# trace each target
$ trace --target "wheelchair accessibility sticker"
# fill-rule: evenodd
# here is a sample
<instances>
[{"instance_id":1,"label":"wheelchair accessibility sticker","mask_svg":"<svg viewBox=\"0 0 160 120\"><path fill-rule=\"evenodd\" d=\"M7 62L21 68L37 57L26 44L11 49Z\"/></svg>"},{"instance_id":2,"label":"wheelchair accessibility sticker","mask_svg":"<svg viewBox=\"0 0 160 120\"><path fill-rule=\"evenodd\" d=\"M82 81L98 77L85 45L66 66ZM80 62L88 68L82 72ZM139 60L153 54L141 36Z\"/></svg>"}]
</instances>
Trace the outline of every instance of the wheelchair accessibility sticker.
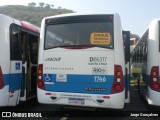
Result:
<instances>
[{"instance_id":1,"label":"wheelchair accessibility sticker","mask_svg":"<svg viewBox=\"0 0 160 120\"><path fill-rule=\"evenodd\" d=\"M45 84L54 84L54 82L52 80L52 75L51 74L47 74L44 76Z\"/></svg>"},{"instance_id":2,"label":"wheelchair accessibility sticker","mask_svg":"<svg viewBox=\"0 0 160 120\"><path fill-rule=\"evenodd\" d=\"M15 63L15 68L16 70L20 70L20 63L18 62Z\"/></svg>"}]
</instances>

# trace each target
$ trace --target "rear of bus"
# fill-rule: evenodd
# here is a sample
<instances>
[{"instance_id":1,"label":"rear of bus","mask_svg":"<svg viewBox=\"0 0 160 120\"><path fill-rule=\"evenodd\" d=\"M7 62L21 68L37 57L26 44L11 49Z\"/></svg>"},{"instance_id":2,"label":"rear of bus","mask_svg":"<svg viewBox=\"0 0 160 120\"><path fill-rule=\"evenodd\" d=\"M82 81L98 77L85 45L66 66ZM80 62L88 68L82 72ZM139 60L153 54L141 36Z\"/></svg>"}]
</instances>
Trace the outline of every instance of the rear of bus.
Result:
<instances>
[{"instance_id":1,"label":"rear of bus","mask_svg":"<svg viewBox=\"0 0 160 120\"><path fill-rule=\"evenodd\" d=\"M125 69L123 44L121 27L119 15L117 14L100 14L74 15L64 15L52 17L44 18L41 25L41 30L39 51L38 70L37 94L39 103L68 105L79 106L92 107L111 108L120 109L124 107L125 94L124 85L124 81L125 75L124 71Z\"/></svg>"},{"instance_id":2,"label":"rear of bus","mask_svg":"<svg viewBox=\"0 0 160 120\"><path fill-rule=\"evenodd\" d=\"M0 106L6 106L8 105L9 91L9 74L8 76L9 72L10 60L9 61L10 56L9 51L9 45L7 44L9 41L9 29L8 29L10 25L13 21L13 20L6 16L2 14L0 14L0 27L1 25L0 34L0 49L1 47L0 53L0 57L1 55L0 60Z\"/></svg>"},{"instance_id":3,"label":"rear of bus","mask_svg":"<svg viewBox=\"0 0 160 120\"><path fill-rule=\"evenodd\" d=\"M146 96L149 105L151 105L160 106L160 74L159 70L160 66L160 20L156 19L155 19L150 23L149 28L147 33L148 33L147 46L148 47L147 52L147 63L143 65L142 72L147 74L148 75L144 76L145 84L146 82L148 86L146 87L148 88L146 92L147 96L147 98ZM144 65L148 64L147 65L147 66Z\"/></svg>"}]
</instances>

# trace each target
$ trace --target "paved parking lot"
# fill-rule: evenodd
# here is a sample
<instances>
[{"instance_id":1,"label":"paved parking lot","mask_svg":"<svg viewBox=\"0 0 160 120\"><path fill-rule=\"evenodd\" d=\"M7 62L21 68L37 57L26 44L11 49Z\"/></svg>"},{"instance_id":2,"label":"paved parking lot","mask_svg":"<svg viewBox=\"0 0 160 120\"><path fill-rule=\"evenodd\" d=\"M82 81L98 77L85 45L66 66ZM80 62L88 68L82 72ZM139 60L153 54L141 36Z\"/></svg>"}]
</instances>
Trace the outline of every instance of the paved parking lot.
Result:
<instances>
[{"instance_id":1,"label":"paved parking lot","mask_svg":"<svg viewBox=\"0 0 160 120\"><path fill-rule=\"evenodd\" d=\"M143 98L142 99L138 93L138 89L137 91L134 87L131 87L131 103L127 104L125 104L125 106L123 110L104 109L90 110L92 109L82 110L72 109L67 107L63 108L61 106L57 105L53 105L39 104L36 99L31 100L25 103L21 103L21 104L15 107L7 107L1 108L1 112L5 111L20 112L39 112L43 114L41 115L52 117L52 118L39 118L36 120L42 120L40 119L48 120L52 119L54 117L54 120L73 120L71 119L86 120L94 119L96 120L111 119L115 119L119 120L123 119L124 120L135 120L142 119L148 120L152 119L156 120L160 119L160 112L160 107L150 106L147 105L147 101L146 103ZM129 117L130 114L152 114L158 114L159 116L159 117L149 117L151 118L146 117L142 118L143 117ZM29 118L34 120L37 118ZM114 118L107 118L109 117L113 117L114 115ZM17 118L20 119L25 119L23 118Z\"/></svg>"}]
</instances>

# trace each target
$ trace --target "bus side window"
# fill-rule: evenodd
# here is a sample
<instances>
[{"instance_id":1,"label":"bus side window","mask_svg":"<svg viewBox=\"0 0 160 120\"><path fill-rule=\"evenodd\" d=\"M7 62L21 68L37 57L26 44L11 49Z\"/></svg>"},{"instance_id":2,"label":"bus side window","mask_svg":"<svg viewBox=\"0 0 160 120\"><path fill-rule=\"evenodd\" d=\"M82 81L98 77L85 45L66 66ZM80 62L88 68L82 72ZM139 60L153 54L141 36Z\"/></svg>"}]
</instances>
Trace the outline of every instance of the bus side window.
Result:
<instances>
[{"instance_id":1,"label":"bus side window","mask_svg":"<svg viewBox=\"0 0 160 120\"><path fill-rule=\"evenodd\" d=\"M143 42L140 47L140 62L143 62Z\"/></svg>"},{"instance_id":2,"label":"bus side window","mask_svg":"<svg viewBox=\"0 0 160 120\"><path fill-rule=\"evenodd\" d=\"M147 42L146 42L144 46L144 62L147 62L147 52L148 54Z\"/></svg>"},{"instance_id":3,"label":"bus side window","mask_svg":"<svg viewBox=\"0 0 160 120\"><path fill-rule=\"evenodd\" d=\"M22 59L22 55L21 52L22 54L22 50L21 47L22 49L21 45L20 32L20 28L18 26L14 25L12 25L11 28L11 32L9 33L11 33L10 37L11 35L10 40L10 46L11 60L21 60Z\"/></svg>"},{"instance_id":4,"label":"bus side window","mask_svg":"<svg viewBox=\"0 0 160 120\"><path fill-rule=\"evenodd\" d=\"M140 60L140 46L138 46L137 57L137 62L141 61Z\"/></svg>"},{"instance_id":5,"label":"bus side window","mask_svg":"<svg viewBox=\"0 0 160 120\"><path fill-rule=\"evenodd\" d=\"M143 62L147 62L147 57L148 49L147 45L148 37L148 31L147 31L144 37L143 44Z\"/></svg>"}]
</instances>

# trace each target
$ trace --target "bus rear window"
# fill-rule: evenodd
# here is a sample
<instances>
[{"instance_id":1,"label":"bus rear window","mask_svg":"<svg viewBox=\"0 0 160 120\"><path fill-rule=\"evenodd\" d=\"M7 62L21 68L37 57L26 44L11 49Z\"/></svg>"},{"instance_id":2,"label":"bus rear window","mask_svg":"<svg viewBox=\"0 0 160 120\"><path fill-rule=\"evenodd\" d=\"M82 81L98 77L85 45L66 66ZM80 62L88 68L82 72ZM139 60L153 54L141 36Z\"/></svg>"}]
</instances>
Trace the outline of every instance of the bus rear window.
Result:
<instances>
[{"instance_id":1,"label":"bus rear window","mask_svg":"<svg viewBox=\"0 0 160 120\"><path fill-rule=\"evenodd\" d=\"M45 49L50 49L58 47L69 46L90 46L107 48L112 49L114 48L113 31L113 22L83 22L81 23L71 23L47 25L46 27L45 38Z\"/></svg>"}]
</instances>

